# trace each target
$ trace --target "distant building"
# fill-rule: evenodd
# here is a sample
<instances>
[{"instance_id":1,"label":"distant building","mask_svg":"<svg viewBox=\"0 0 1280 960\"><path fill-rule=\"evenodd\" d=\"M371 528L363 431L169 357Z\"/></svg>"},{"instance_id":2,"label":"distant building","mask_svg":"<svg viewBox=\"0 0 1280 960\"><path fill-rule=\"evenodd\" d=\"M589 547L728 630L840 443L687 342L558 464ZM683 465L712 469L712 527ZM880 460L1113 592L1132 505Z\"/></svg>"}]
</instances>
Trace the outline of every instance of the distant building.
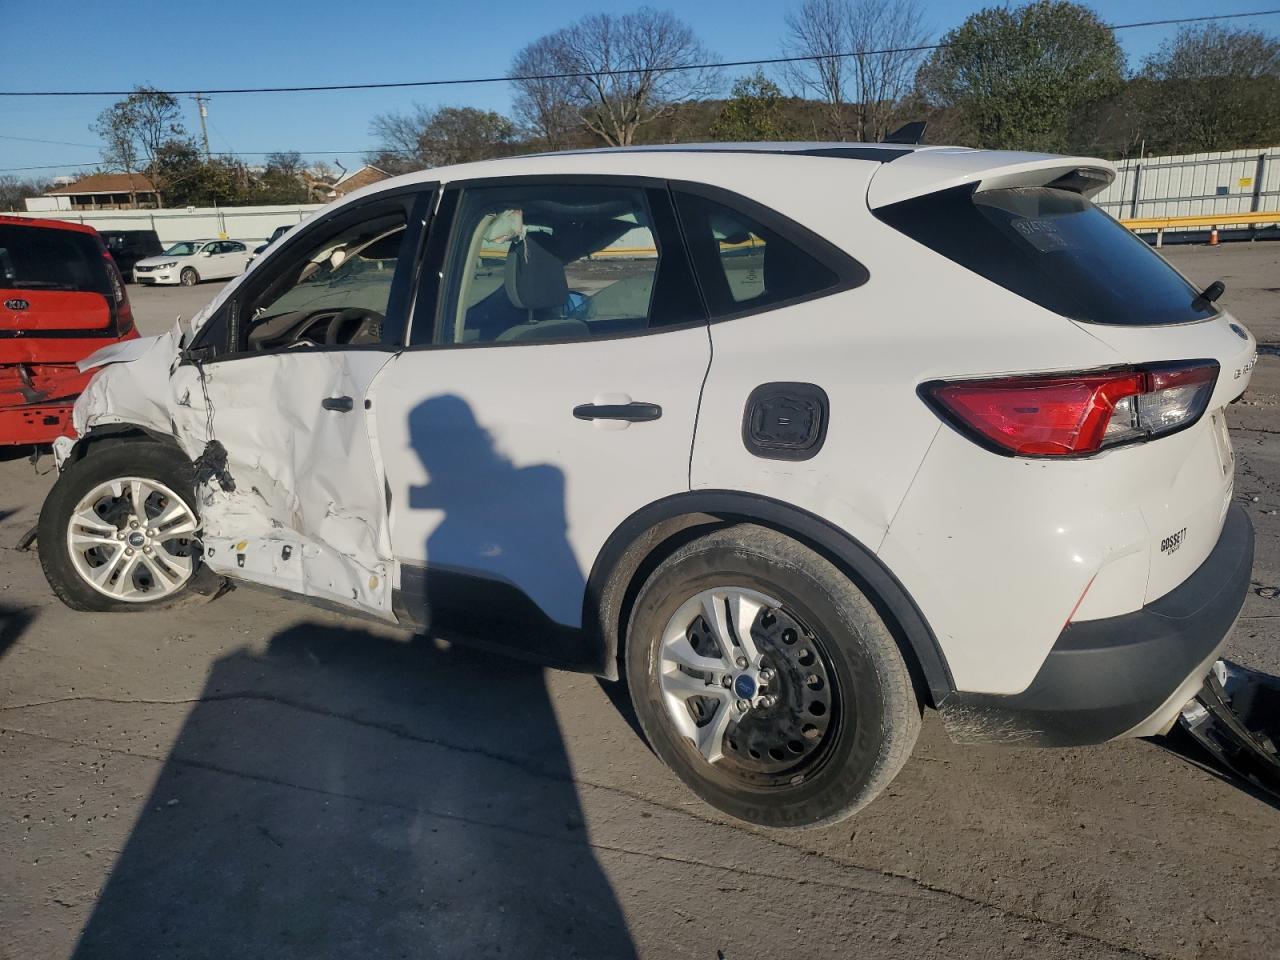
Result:
<instances>
[{"instance_id":1,"label":"distant building","mask_svg":"<svg viewBox=\"0 0 1280 960\"><path fill-rule=\"evenodd\" d=\"M25 203L28 211L75 211L153 209L159 207L159 197L153 182L143 174L95 173L45 192L45 196L27 199Z\"/></svg>"},{"instance_id":2,"label":"distant building","mask_svg":"<svg viewBox=\"0 0 1280 960\"><path fill-rule=\"evenodd\" d=\"M356 170L345 174L329 187L328 199L335 199L346 195L362 187L390 178L392 175L372 165L364 165Z\"/></svg>"}]
</instances>

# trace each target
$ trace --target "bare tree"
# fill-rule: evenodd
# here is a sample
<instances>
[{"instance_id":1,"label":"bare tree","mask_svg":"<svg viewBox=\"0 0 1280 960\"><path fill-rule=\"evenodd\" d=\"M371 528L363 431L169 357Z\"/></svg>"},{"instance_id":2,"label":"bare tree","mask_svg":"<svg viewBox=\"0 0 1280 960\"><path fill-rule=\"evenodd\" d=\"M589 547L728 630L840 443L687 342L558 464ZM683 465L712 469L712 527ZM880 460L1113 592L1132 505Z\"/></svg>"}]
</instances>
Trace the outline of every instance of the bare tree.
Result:
<instances>
[{"instance_id":1,"label":"bare tree","mask_svg":"<svg viewBox=\"0 0 1280 960\"><path fill-rule=\"evenodd\" d=\"M417 103L411 112L378 114L370 123L370 134L378 140L378 149L365 158L368 162L392 174L398 174L420 169L430 165L420 155L420 136L432 121L436 110Z\"/></svg>"},{"instance_id":2,"label":"bare tree","mask_svg":"<svg viewBox=\"0 0 1280 960\"><path fill-rule=\"evenodd\" d=\"M825 102L829 136L845 139L851 113L856 139L867 142L879 141L901 120L901 105L911 90L928 36L917 0L806 0L786 15L787 37L783 44L786 55L813 58L790 65L786 75L797 92Z\"/></svg>"},{"instance_id":3,"label":"bare tree","mask_svg":"<svg viewBox=\"0 0 1280 960\"><path fill-rule=\"evenodd\" d=\"M158 195L164 190L163 179L156 162L164 149L178 143L185 143L189 140L181 121L181 111L178 101L170 94L140 85L126 99L118 101L100 113L90 128L103 139L102 157L105 166L129 174L145 171L150 175ZM130 201L136 204L136 195L131 182Z\"/></svg>"},{"instance_id":4,"label":"bare tree","mask_svg":"<svg viewBox=\"0 0 1280 960\"><path fill-rule=\"evenodd\" d=\"M565 87L554 89L556 109L572 107L580 123L607 145L618 146L634 144L639 128L669 113L679 102L707 97L718 84L718 72L699 66L712 58L691 29L671 13L644 7L631 14L590 14L567 27L539 39L518 54L511 73L514 77L526 75L518 67L523 61L554 66L554 73L571 75ZM543 81L513 80L521 95L534 100L548 88L537 86Z\"/></svg>"},{"instance_id":5,"label":"bare tree","mask_svg":"<svg viewBox=\"0 0 1280 960\"><path fill-rule=\"evenodd\" d=\"M517 119L521 121L553 150L562 149L568 145L573 134L581 125L578 109L574 100L575 82L562 75L573 71L566 64L561 47L556 43L556 35L552 34L540 38L522 49L513 61L509 76L524 78L514 81L513 109Z\"/></svg>"},{"instance_id":6,"label":"bare tree","mask_svg":"<svg viewBox=\"0 0 1280 960\"><path fill-rule=\"evenodd\" d=\"M788 11L785 18L787 34L783 44L783 55L812 58L786 65L786 76L797 95L819 100L826 105L827 129L824 135L837 139L844 139L846 105L851 95L850 62L843 54L848 52L848 0L804 0L798 7Z\"/></svg>"},{"instance_id":7,"label":"bare tree","mask_svg":"<svg viewBox=\"0 0 1280 960\"><path fill-rule=\"evenodd\" d=\"M418 104L411 114L385 114L375 117L371 124L371 131L380 141L379 149L367 158L369 162L390 173L402 173L427 167L460 163L506 155L514 150L520 131L510 119L500 113L468 107L446 106L432 109Z\"/></svg>"},{"instance_id":8,"label":"bare tree","mask_svg":"<svg viewBox=\"0 0 1280 960\"><path fill-rule=\"evenodd\" d=\"M10 175L0 176L0 211L20 210L25 199L40 196L49 188L49 183L42 180L20 178Z\"/></svg>"}]
</instances>

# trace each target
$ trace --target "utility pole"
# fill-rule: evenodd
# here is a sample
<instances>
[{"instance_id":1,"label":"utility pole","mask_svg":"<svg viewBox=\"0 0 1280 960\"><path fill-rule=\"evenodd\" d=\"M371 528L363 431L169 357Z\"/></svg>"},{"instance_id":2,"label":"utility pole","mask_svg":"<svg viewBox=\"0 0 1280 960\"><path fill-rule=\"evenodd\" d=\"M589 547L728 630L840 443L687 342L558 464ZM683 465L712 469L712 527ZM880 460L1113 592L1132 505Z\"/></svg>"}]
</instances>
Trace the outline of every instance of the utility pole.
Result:
<instances>
[{"instance_id":1,"label":"utility pole","mask_svg":"<svg viewBox=\"0 0 1280 960\"><path fill-rule=\"evenodd\" d=\"M198 104L204 151L206 162L210 160L210 149L207 128L207 109L206 105L209 99L202 94L198 93L191 98Z\"/></svg>"}]
</instances>

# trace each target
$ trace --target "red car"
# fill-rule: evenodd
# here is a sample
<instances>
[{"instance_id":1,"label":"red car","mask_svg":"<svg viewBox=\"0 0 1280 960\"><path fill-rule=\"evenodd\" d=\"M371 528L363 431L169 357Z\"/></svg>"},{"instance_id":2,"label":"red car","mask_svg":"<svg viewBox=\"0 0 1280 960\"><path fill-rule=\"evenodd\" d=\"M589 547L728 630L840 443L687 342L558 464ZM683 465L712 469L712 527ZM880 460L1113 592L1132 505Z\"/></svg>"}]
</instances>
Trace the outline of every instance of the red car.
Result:
<instances>
[{"instance_id":1,"label":"red car","mask_svg":"<svg viewBox=\"0 0 1280 960\"><path fill-rule=\"evenodd\" d=\"M59 221L0 216L0 445L49 443L70 427L72 403L92 374L79 372L76 363L105 345L138 337L122 277L96 231L91 227Z\"/></svg>"}]
</instances>

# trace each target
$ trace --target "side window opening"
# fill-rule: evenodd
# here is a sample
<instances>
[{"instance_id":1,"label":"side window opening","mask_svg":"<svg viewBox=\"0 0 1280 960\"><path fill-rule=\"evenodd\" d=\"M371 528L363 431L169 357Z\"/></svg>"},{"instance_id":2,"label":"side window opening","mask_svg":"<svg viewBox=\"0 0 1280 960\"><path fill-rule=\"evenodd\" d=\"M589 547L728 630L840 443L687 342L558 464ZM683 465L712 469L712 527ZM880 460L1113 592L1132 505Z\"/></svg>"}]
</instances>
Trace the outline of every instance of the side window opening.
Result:
<instances>
[{"instance_id":1,"label":"side window opening","mask_svg":"<svg viewBox=\"0 0 1280 960\"><path fill-rule=\"evenodd\" d=\"M800 242L743 211L703 196L677 190L674 196L694 265L712 316L721 317L781 303L810 298L838 288L842 277L816 254L805 249Z\"/></svg>"},{"instance_id":2,"label":"side window opening","mask_svg":"<svg viewBox=\"0 0 1280 960\"><path fill-rule=\"evenodd\" d=\"M636 332L674 321L655 310L659 277L672 257L662 248L644 188L625 186L528 184L505 187L482 187L465 190L456 218L451 249L446 265L439 342L448 344L549 341Z\"/></svg>"},{"instance_id":3,"label":"side window opening","mask_svg":"<svg viewBox=\"0 0 1280 960\"><path fill-rule=\"evenodd\" d=\"M407 224L404 208L383 208L358 221L315 235L315 239L280 266L265 286L240 308L241 326L246 332L244 349L259 351L312 346L357 345L381 342L381 328L387 312Z\"/></svg>"}]
</instances>

